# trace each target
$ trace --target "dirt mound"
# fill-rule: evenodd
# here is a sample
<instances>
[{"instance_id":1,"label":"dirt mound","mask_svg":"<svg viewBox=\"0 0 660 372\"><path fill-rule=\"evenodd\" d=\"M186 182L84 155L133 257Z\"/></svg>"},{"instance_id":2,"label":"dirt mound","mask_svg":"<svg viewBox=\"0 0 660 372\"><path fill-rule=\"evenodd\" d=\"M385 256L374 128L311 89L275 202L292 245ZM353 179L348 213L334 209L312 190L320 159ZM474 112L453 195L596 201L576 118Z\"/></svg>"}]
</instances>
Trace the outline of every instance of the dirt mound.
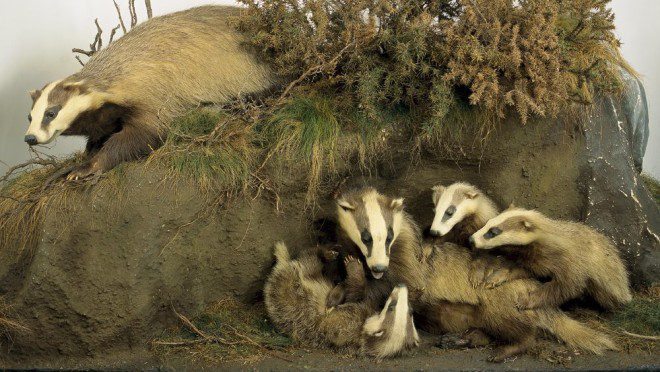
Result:
<instances>
[{"instance_id":1,"label":"dirt mound","mask_svg":"<svg viewBox=\"0 0 660 372\"><path fill-rule=\"evenodd\" d=\"M221 207L210 205L191 184L166 181L165 170L139 163L124 165L114 179L103 179L99 185L79 192L60 207L48 209L38 245L16 265L0 265L0 290L32 332L13 335L11 344L3 344L6 366L55 366L115 353L149 353L149 342L176 321L171 307L192 315L213 301L229 295L250 303L259 298L263 281L273 262L271 252L274 241L285 240L294 250L313 246L321 233L315 221L331 218L334 210L330 196L322 199L316 213L304 208L307 191L300 181L279 187L279 212L269 193L248 193ZM554 217L585 220L624 245L637 284L658 280L658 210L634 171L629 144L621 141L614 152L602 138L617 140L616 131L624 135L626 123L616 116L616 106L600 105L598 120L587 122L586 135L565 131L562 122L545 120L523 126L506 124L494 135L480 159L441 160L429 153L413 162L408 149L391 145L388 159L380 163L369 178L345 172L350 184L368 183L388 193L406 197L406 208L423 227L432 221L430 189L435 184L464 180L476 184L503 206L513 202L522 207L536 208ZM625 219L626 225L613 229ZM611 172L614 167L623 173Z\"/></svg>"}]
</instances>

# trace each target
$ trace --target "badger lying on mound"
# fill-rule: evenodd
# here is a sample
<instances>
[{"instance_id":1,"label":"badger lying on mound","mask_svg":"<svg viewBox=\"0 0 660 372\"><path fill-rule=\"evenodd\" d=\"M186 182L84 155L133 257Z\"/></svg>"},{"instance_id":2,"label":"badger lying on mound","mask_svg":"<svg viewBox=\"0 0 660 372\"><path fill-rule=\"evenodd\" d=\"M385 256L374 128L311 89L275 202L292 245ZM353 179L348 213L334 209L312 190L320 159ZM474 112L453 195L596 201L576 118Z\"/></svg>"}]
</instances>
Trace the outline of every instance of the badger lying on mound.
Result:
<instances>
[{"instance_id":1,"label":"badger lying on mound","mask_svg":"<svg viewBox=\"0 0 660 372\"><path fill-rule=\"evenodd\" d=\"M145 156L160 146L167 135L172 119L204 103L222 103L239 96L264 91L273 85L273 75L267 66L261 63L241 45L244 40L241 34L228 25L228 19L240 12L240 8L221 6L203 6L151 19L141 24L93 56L79 72L63 79L49 83L41 89L31 92L33 103L29 117L30 125L24 140L30 145L51 143L58 135L78 135L87 137L86 153L89 159L87 163L69 174L70 180L109 170L118 164Z\"/></svg>"},{"instance_id":2,"label":"badger lying on mound","mask_svg":"<svg viewBox=\"0 0 660 372\"><path fill-rule=\"evenodd\" d=\"M334 283L323 275L323 265L317 255L304 256L296 260L292 260L284 243L278 243L275 248L276 264L266 282L264 290L266 308L269 316L277 328L297 340L317 346L331 346L360 352L379 359L396 355L418 345L419 339L408 303L408 291L404 284L393 288L382 309L375 308L366 302L354 302L340 304L330 309L326 305L327 299L333 288ZM361 263L355 260L347 260L347 282L361 283L364 274Z\"/></svg>"},{"instance_id":3,"label":"badger lying on mound","mask_svg":"<svg viewBox=\"0 0 660 372\"><path fill-rule=\"evenodd\" d=\"M520 312L515 306L516 300L542 285L534 279L512 280L494 289L476 288L470 284L469 274L473 259L471 253L465 248L450 243L434 248L422 245L419 227L403 210L403 200L382 195L372 188L365 188L344 193L338 200L339 235L346 253L358 255L370 270L366 286L365 299L374 304L384 301L387 292L398 282L403 282L410 288L412 306L418 315L424 319L428 328L444 332L459 332L470 331L472 340L479 344L487 343L489 336L512 342L493 357L492 361L501 361L510 356L524 351L534 344L538 330L547 330L569 345L596 353L616 347L607 337L575 321L556 308L550 307Z\"/></svg>"},{"instance_id":4,"label":"badger lying on mound","mask_svg":"<svg viewBox=\"0 0 660 372\"><path fill-rule=\"evenodd\" d=\"M586 292L590 294L597 302L607 309L613 309L632 300L627 271L617 249L608 238L588 226L578 223L551 219L536 211L512 208L487 222L485 226L471 236L473 246L479 249L490 249L509 244L518 254L517 263L540 277L551 277L550 281L530 293L519 304L521 308L528 309L546 306L557 306Z\"/></svg>"}]
</instances>

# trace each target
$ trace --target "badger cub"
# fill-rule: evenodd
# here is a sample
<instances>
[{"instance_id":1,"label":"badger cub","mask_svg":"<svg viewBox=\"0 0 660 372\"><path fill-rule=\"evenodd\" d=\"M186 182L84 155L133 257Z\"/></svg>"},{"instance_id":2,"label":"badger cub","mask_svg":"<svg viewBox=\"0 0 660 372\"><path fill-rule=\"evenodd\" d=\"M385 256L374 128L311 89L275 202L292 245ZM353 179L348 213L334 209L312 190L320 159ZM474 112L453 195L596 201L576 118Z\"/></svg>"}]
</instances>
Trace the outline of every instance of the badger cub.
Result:
<instances>
[{"instance_id":1,"label":"badger cub","mask_svg":"<svg viewBox=\"0 0 660 372\"><path fill-rule=\"evenodd\" d=\"M487 221L499 214L499 210L493 201L488 198L483 192L471 184L460 182L447 186L439 185L433 186L434 219L430 229L431 235L439 237L453 232L452 241L457 244L467 245L469 237L475 232L485 225Z\"/></svg>"},{"instance_id":2,"label":"badger cub","mask_svg":"<svg viewBox=\"0 0 660 372\"><path fill-rule=\"evenodd\" d=\"M437 185L432 188L432 197L435 215L430 230L430 234L435 237L441 237L446 241L452 242L464 246L468 246L470 236L484 226L486 222L499 214L499 210L495 203L479 189L475 186L464 182L458 182L447 186ZM470 282L475 286L482 285L487 288L493 288L507 281L531 277L525 269L515 266L507 257L484 254L475 256L470 269Z\"/></svg>"},{"instance_id":3,"label":"badger cub","mask_svg":"<svg viewBox=\"0 0 660 372\"><path fill-rule=\"evenodd\" d=\"M525 298L521 299L518 306L527 309L545 306L557 306L586 292L607 309L613 309L632 300L627 271L618 253L617 249L608 238L591 228L579 223L551 219L536 211L512 208L487 222L485 226L471 236L470 241L477 249L490 249L505 245L517 246L515 249L518 254L517 262L539 277L551 277L551 280L532 292Z\"/></svg>"},{"instance_id":4,"label":"badger cub","mask_svg":"<svg viewBox=\"0 0 660 372\"><path fill-rule=\"evenodd\" d=\"M275 247L276 264L266 282L264 292L267 312L270 318L279 329L298 341L309 343L315 346L330 346L356 351L379 359L394 356L418 345L419 339L409 305L407 288L402 283L393 289L381 310L366 302L342 303L334 307L327 307L326 301L334 286L333 282L323 275L323 264L317 255L302 256L296 260L291 259L286 246L279 242ZM352 283L345 288L349 291L360 286L360 281L365 275L361 262L354 259L346 259L347 274L346 283Z\"/></svg>"}]
</instances>

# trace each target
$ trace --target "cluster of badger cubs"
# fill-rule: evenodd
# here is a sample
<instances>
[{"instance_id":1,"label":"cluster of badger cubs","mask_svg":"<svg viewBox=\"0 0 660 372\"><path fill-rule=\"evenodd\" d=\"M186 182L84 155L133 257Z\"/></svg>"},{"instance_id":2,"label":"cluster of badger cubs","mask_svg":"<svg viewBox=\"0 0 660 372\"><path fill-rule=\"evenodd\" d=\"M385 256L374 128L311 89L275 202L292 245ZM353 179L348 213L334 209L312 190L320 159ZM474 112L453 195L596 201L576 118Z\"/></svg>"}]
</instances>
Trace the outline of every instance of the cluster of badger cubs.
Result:
<instances>
[{"instance_id":1,"label":"cluster of badger cubs","mask_svg":"<svg viewBox=\"0 0 660 372\"><path fill-rule=\"evenodd\" d=\"M379 358L394 356L419 345L419 337L412 317L427 332L460 334L471 346L482 346L491 342L491 338L506 342L489 360L500 361L523 352L533 345L542 331L548 333L570 346L598 354L617 347L608 337L571 318L558 307L566 301L587 294L608 310L632 300L627 272L615 246L605 236L582 224L553 220L538 212L512 207L501 213L490 199L474 186L464 183L433 187L434 219L429 232L437 238L425 244L419 227L404 210L403 199L391 198L369 187L343 193L337 200L338 240L335 245L316 247L316 254L308 254L293 260L283 242L275 246L276 263L264 287L267 312L276 326L296 340L317 346L328 346Z\"/></svg>"}]
</instances>

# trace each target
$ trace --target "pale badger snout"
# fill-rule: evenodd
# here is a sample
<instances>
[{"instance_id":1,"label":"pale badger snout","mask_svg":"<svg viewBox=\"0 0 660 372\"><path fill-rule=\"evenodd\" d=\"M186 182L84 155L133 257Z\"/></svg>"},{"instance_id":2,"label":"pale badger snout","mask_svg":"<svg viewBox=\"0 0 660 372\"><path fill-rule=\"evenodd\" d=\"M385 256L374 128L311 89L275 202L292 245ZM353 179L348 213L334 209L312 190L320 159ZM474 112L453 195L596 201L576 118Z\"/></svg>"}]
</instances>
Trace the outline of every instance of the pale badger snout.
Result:
<instances>
[{"instance_id":1,"label":"pale badger snout","mask_svg":"<svg viewBox=\"0 0 660 372\"><path fill-rule=\"evenodd\" d=\"M346 192L338 200L338 218L340 227L343 231L360 250L374 278L379 279L388 271L392 247L399 233L403 216L403 199L394 199L380 194L372 187L359 190Z\"/></svg>"}]
</instances>

